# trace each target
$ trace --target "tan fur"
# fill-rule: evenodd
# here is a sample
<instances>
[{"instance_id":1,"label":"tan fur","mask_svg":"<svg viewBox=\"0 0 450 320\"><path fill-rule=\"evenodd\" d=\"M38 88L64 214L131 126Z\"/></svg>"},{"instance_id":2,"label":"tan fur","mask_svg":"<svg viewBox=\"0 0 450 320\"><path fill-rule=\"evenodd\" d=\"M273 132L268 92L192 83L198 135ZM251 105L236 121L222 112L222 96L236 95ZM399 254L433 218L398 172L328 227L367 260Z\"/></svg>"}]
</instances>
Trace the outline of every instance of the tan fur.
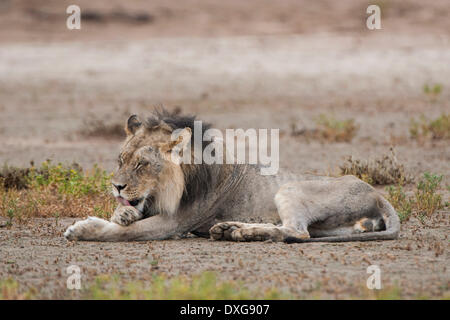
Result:
<instances>
[{"instance_id":1,"label":"tan fur","mask_svg":"<svg viewBox=\"0 0 450 320\"><path fill-rule=\"evenodd\" d=\"M129 200L145 197L151 192L154 197L155 206L158 212L162 214L173 214L177 211L180 200L184 190L184 177L180 165L171 161L171 153L172 149L176 144L180 144L181 140L187 137L182 137L174 142L170 140L172 131L165 122L151 129L141 127L133 133L130 129L126 129L127 137L121 149L120 157L121 159L121 165L116 172L112 180L113 184L127 185L120 195ZM160 157L157 165L161 166L161 172L157 175L150 170L144 170L139 174L135 173L133 169L140 160L144 157L145 149L151 145Z\"/></svg>"},{"instance_id":2,"label":"tan fur","mask_svg":"<svg viewBox=\"0 0 450 320\"><path fill-rule=\"evenodd\" d=\"M260 176L259 166L235 165L180 164L177 157L182 156L192 138L192 123L194 118L174 118L164 113L144 124L135 116L129 117L126 127L127 137L121 149L118 168L113 176L114 194L120 202L112 217L110 222L96 218L80 221L66 230L65 238L73 240L119 241L164 239L189 232L219 240L244 241L262 241L266 240L292 242L329 241L357 241L397 239L400 227L398 217L392 206L371 186L353 176L346 176L338 178L296 175L288 173L280 173L276 176ZM181 130L179 136L172 140L172 134L175 128ZM174 162L173 151L177 154Z\"/></svg>"},{"instance_id":3,"label":"tan fur","mask_svg":"<svg viewBox=\"0 0 450 320\"><path fill-rule=\"evenodd\" d=\"M157 209L161 212L166 212L169 214L175 214L178 208L179 203L181 198L184 191L184 178L183 173L180 167L176 165L174 165L165 169L158 180L157 187L157 196L155 200Z\"/></svg>"}]
</instances>

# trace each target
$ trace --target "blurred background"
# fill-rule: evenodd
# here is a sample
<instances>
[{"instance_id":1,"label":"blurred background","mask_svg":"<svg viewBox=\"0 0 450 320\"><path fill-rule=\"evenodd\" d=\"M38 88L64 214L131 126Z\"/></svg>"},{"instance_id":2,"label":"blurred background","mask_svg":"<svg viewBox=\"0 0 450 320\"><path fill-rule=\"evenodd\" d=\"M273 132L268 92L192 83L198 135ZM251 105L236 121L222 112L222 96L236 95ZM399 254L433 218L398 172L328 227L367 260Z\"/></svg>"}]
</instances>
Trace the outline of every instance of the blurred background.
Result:
<instances>
[{"instance_id":1,"label":"blurred background","mask_svg":"<svg viewBox=\"0 0 450 320\"><path fill-rule=\"evenodd\" d=\"M31 159L38 163L48 158L65 162L75 161L88 168L96 162L109 170L114 168L124 122L131 113L147 114L156 104L180 112L195 113L218 128L279 128L281 133L280 149L281 165L300 172L333 173L350 156L367 159L387 154L392 146L408 171L418 176L429 170L445 173L450 172L450 149L445 124L450 108L450 8L448 0L406 0L360 1L248 0L120 1L116 0L76 1L0 0L0 162L15 165L28 165ZM381 8L381 31L366 28L367 8L372 3ZM81 9L81 30L68 30L66 7L76 3ZM441 116L445 126L437 133L420 129Z\"/></svg>"}]
</instances>

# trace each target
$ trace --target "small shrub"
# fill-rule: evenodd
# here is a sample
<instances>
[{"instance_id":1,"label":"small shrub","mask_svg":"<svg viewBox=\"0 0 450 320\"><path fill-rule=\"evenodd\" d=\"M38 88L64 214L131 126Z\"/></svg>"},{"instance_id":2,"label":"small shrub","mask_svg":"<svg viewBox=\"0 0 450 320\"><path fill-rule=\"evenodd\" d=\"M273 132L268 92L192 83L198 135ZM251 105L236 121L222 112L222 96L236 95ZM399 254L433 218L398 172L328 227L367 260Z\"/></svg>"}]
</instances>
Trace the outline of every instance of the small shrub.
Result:
<instances>
[{"instance_id":1,"label":"small shrub","mask_svg":"<svg viewBox=\"0 0 450 320\"><path fill-rule=\"evenodd\" d=\"M442 202L442 196L436 192L440 187L443 176L428 173L424 173L424 175L417 185L416 191L412 197L408 197L404 192L401 186L391 186L386 188L388 195L387 200L391 203L398 213L401 221L407 221L411 215L416 216L422 223L426 217L429 217L438 210L442 209L448 204Z\"/></svg>"},{"instance_id":2,"label":"small shrub","mask_svg":"<svg viewBox=\"0 0 450 320\"><path fill-rule=\"evenodd\" d=\"M437 83L433 85L425 84L423 87L423 92L433 101L435 101L442 91L442 85L438 83Z\"/></svg>"},{"instance_id":3,"label":"small shrub","mask_svg":"<svg viewBox=\"0 0 450 320\"><path fill-rule=\"evenodd\" d=\"M345 163L340 166L340 175L353 175L372 185L403 184L411 182L412 180L406 173L403 165L397 160L394 150L391 147L389 154L377 159L371 161L354 159L352 156L348 157Z\"/></svg>"},{"instance_id":4,"label":"small shrub","mask_svg":"<svg viewBox=\"0 0 450 320\"><path fill-rule=\"evenodd\" d=\"M443 208L442 200L442 196L436 192L440 185L444 175L440 175L440 176L428 173L425 173L423 179L418 183L414 201L415 209L419 215L420 219L426 216L428 217L436 211Z\"/></svg>"},{"instance_id":5,"label":"small shrub","mask_svg":"<svg viewBox=\"0 0 450 320\"><path fill-rule=\"evenodd\" d=\"M410 199L406 195L403 190L402 186L398 185L396 186L388 186L386 189L388 195L387 199L392 205L396 210L399 216L401 222L406 221L409 219L412 212L412 203Z\"/></svg>"},{"instance_id":6,"label":"small shrub","mask_svg":"<svg viewBox=\"0 0 450 320\"><path fill-rule=\"evenodd\" d=\"M28 184L28 179L27 179L29 172L29 168L20 168L9 166L5 164L0 172L0 186L6 189L12 188L19 189L23 189L27 188Z\"/></svg>"},{"instance_id":7,"label":"small shrub","mask_svg":"<svg viewBox=\"0 0 450 320\"><path fill-rule=\"evenodd\" d=\"M411 119L409 129L411 138L419 140L422 139L431 139L435 140L450 139L450 114L442 114L441 116L433 120L429 120L424 116L422 115L419 120Z\"/></svg>"},{"instance_id":8,"label":"small shrub","mask_svg":"<svg viewBox=\"0 0 450 320\"><path fill-rule=\"evenodd\" d=\"M342 120L338 120L331 116L327 116L323 114L318 117L316 121L319 128L319 133L324 139L328 141L339 142L350 142L355 135L358 128L355 124L353 119Z\"/></svg>"},{"instance_id":9,"label":"small shrub","mask_svg":"<svg viewBox=\"0 0 450 320\"><path fill-rule=\"evenodd\" d=\"M291 136L302 136L308 139L314 139L331 142L351 142L356 134L358 127L355 123L353 119L342 120L338 120L333 116L328 116L322 113L316 120L316 128L312 129L297 129L296 125L294 124L291 125Z\"/></svg>"}]
</instances>

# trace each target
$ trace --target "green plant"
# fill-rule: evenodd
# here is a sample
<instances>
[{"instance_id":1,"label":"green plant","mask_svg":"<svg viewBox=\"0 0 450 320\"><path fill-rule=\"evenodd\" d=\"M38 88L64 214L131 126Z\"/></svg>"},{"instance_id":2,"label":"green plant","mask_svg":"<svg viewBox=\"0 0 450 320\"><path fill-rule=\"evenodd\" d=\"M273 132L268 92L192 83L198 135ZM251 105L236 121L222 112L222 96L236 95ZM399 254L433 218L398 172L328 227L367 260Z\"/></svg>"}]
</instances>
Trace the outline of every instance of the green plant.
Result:
<instances>
[{"instance_id":1,"label":"green plant","mask_svg":"<svg viewBox=\"0 0 450 320\"><path fill-rule=\"evenodd\" d=\"M434 212L443 208L442 200L442 196L436 192L440 185L444 175L436 175L428 173L424 173L423 179L419 181L415 195L415 199L414 201L415 209L422 220L425 216L429 216L434 213Z\"/></svg>"},{"instance_id":2,"label":"green plant","mask_svg":"<svg viewBox=\"0 0 450 320\"><path fill-rule=\"evenodd\" d=\"M13 208L9 208L7 211L7 215L9 220L8 219L7 226L12 226L12 222L14 217L14 210Z\"/></svg>"},{"instance_id":3,"label":"green plant","mask_svg":"<svg viewBox=\"0 0 450 320\"><path fill-rule=\"evenodd\" d=\"M423 87L423 92L429 97L434 100L435 100L438 95L442 92L442 85L438 83L437 83L433 85L425 84Z\"/></svg>"},{"instance_id":4,"label":"green plant","mask_svg":"<svg viewBox=\"0 0 450 320\"><path fill-rule=\"evenodd\" d=\"M394 207L398 213L401 221L407 221L411 215L416 216L422 223L426 217L430 217L435 212L443 208L445 204L442 203L442 196L436 192L440 187L443 176L428 173L424 173L424 175L417 185L414 195L415 196L409 197L404 193L403 189L400 185L387 187L386 190L388 193L387 199Z\"/></svg>"},{"instance_id":5,"label":"green plant","mask_svg":"<svg viewBox=\"0 0 450 320\"><path fill-rule=\"evenodd\" d=\"M22 289L18 282L10 278L4 280L0 280L0 300L26 300L33 299L36 294L36 289Z\"/></svg>"},{"instance_id":6,"label":"green plant","mask_svg":"<svg viewBox=\"0 0 450 320\"><path fill-rule=\"evenodd\" d=\"M356 134L358 127L355 123L353 119L338 120L333 116L329 116L324 114L320 114L315 120L316 124L316 128L312 129L297 129L295 122L291 124L291 136L299 136L304 137L307 139L314 139L331 142L349 142L353 139Z\"/></svg>"},{"instance_id":7,"label":"green plant","mask_svg":"<svg viewBox=\"0 0 450 320\"><path fill-rule=\"evenodd\" d=\"M55 187L60 194L68 194L76 196L91 194L95 194L108 191L109 183L111 176L106 173L106 171L101 170L96 164L91 172L84 172L79 165L73 164L72 166L66 167L60 163L57 165L52 165L50 159L41 164L40 168L31 167L28 177L28 184L32 187L37 188L50 186Z\"/></svg>"},{"instance_id":8,"label":"green plant","mask_svg":"<svg viewBox=\"0 0 450 320\"><path fill-rule=\"evenodd\" d=\"M320 135L326 140L340 142L350 142L355 135L358 128L355 124L354 119L338 120L333 116L329 116L322 114L316 119L316 123L319 127L320 131Z\"/></svg>"},{"instance_id":9,"label":"green plant","mask_svg":"<svg viewBox=\"0 0 450 320\"><path fill-rule=\"evenodd\" d=\"M115 199L109 194L110 188L110 179L112 175L95 165L91 170L83 171L79 165L73 164L69 166L60 164L55 165L48 159L36 168L33 164L28 168L16 168L4 166L2 172L9 183L0 184L0 216L11 217L6 224L11 225L13 219L20 223L26 218L34 216L55 218L57 224L60 216L81 217L88 215L92 215L109 218L115 205Z\"/></svg>"},{"instance_id":10,"label":"green plant","mask_svg":"<svg viewBox=\"0 0 450 320\"><path fill-rule=\"evenodd\" d=\"M375 290L371 290L366 288L362 288L361 293L362 299L369 300L401 300L405 299L405 296L402 289L398 285L396 282L395 284L384 287L384 286L380 289Z\"/></svg>"},{"instance_id":11,"label":"green plant","mask_svg":"<svg viewBox=\"0 0 450 320\"><path fill-rule=\"evenodd\" d=\"M419 120L411 119L409 129L411 138L416 139L428 139L426 138L437 140L450 139L450 114L445 114L445 113L433 120L428 119L422 115Z\"/></svg>"},{"instance_id":12,"label":"green plant","mask_svg":"<svg viewBox=\"0 0 450 320\"><path fill-rule=\"evenodd\" d=\"M7 197L5 193L2 196L1 208L3 212L5 212L8 219L5 226L7 227L11 227L13 223L13 220L16 216L17 210L18 212L17 203L17 199L13 197Z\"/></svg>"},{"instance_id":13,"label":"green plant","mask_svg":"<svg viewBox=\"0 0 450 320\"><path fill-rule=\"evenodd\" d=\"M219 281L214 272L204 272L195 276L190 279L186 277L180 276L169 278L163 275L156 275L148 285L145 285L141 282L134 282L122 283L117 276L102 276L97 278L93 285L89 286L82 296L87 299L174 299L191 299L195 300L216 299L273 299L288 298L288 296L282 294L276 289L269 290L251 289L239 282L233 281Z\"/></svg>"},{"instance_id":14,"label":"green plant","mask_svg":"<svg viewBox=\"0 0 450 320\"><path fill-rule=\"evenodd\" d=\"M401 222L408 220L412 212L412 206L411 202L407 197L403 190L402 186L399 185L395 186L389 186L385 188L388 193L387 199L392 205L396 210L399 216Z\"/></svg>"}]
</instances>

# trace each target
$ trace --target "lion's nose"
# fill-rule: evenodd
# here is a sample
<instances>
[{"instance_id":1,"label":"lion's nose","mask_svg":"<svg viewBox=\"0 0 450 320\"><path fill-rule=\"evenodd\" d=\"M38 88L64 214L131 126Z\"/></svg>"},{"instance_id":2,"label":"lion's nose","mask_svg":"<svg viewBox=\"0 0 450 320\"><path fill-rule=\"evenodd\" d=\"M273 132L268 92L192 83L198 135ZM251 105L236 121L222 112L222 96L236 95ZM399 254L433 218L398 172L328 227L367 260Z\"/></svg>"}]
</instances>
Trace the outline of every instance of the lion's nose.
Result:
<instances>
[{"instance_id":1,"label":"lion's nose","mask_svg":"<svg viewBox=\"0 0 450 320\"><path fill-rule=\"evenodd\" d=\"M113 183L114 187L116 188L119 193L120 193L120 191L126 188L127 184L119 185Z\"/></svg>"}]
</instances>

